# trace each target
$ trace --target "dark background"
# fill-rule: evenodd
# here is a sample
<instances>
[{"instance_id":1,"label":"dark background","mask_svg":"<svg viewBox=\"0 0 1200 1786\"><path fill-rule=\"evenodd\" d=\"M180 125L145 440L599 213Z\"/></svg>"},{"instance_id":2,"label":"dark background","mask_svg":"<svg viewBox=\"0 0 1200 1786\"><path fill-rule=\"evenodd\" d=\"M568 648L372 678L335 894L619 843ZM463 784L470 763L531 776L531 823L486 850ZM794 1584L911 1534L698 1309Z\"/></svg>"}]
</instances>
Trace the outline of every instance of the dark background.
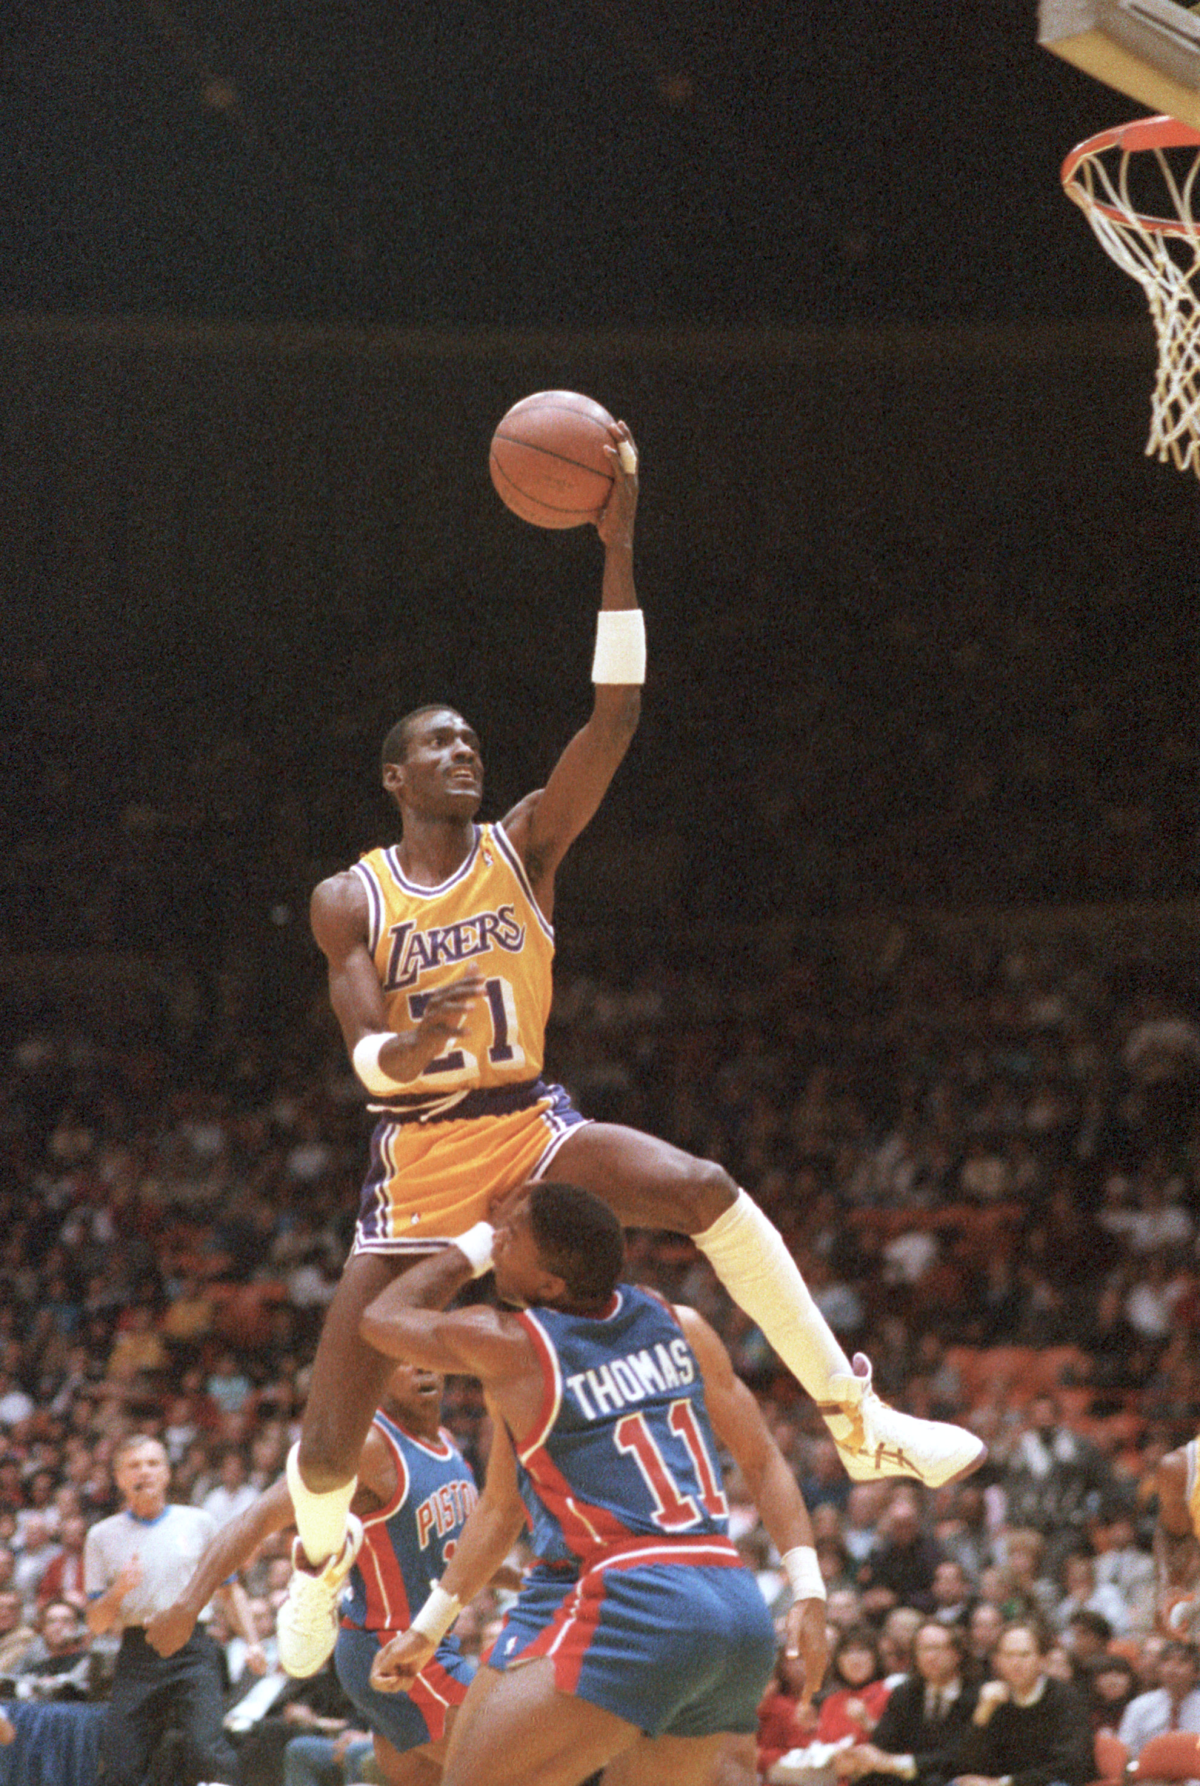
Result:
<instances>
[{"instance_id":1,"label":"dark background","mask_svg":"<svg viewBox=\"0 0 1200 1786\"><path fill-rule=\"evenodd\" d=\"M1038 48L1035 0L978 0L969 6L869 0L806 8L792 0L557 0L508 7L456 0L433 6L360 0L127 0L42 0L8 9L3 48L8 195L0 231L0 299L19 310L515 326L1075 317L1109 311L1127 298L1057 189L1060 160L1078 138L1142 110Z\"/></svg>"},{"instance_id":2,"label":"dark background","mask_svg":"<svg viewBox=\"0 0 1200 1786\"><path fill-rule=\"evenodd\" d=\"M1073 141L1139 110L1039 49L1033 4L671 4L395 5L102 2L11 9L0 46L7 194L0 212L1 568L4 650L3 933L11 951L177 951L307 985L316 967L302 917L309 887L388 829L376 782L377 742L398 712L426 697L450 698L482 728L489 764L489 817L541 780L586 705L599 550L592 532L542 534L507 515L486 480L486 441L508 403L547 385L585 389L631 420L644 454L638 569L653 641L645 720L631 760L563 877L568 936L640 923L647 949L713 949L725 926L901 908L1179 901L1196 895L1196 479L1142 458L1155 351L1143 301L1060 192L1058 166Z\"/></svg>"}]
</instances>

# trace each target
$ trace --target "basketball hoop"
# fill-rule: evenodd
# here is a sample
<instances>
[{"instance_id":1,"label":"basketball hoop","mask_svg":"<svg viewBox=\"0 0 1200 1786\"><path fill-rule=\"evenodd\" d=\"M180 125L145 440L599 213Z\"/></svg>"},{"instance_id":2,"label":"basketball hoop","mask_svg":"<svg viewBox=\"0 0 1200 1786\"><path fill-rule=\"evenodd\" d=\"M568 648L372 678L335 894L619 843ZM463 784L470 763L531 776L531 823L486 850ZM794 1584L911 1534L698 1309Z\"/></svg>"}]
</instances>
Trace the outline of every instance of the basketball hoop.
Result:
<instances>
[{"instance_id":1,"label":"basketball hoop","mask_svg":"<svg viewBox=\"0 0 1200 1786\"><path fill-rule=\"evenodd\" d=\"M1101 132L1074 147L1063 164L1061 176L1066 194L1081 207L1107 254L1142 287L1148 301L1158 343L1159 367L1152 399L1152 425L1145 453L1200 476L1200 130L1166 116L1152 116Z\"/></svg>"}]
</instances>

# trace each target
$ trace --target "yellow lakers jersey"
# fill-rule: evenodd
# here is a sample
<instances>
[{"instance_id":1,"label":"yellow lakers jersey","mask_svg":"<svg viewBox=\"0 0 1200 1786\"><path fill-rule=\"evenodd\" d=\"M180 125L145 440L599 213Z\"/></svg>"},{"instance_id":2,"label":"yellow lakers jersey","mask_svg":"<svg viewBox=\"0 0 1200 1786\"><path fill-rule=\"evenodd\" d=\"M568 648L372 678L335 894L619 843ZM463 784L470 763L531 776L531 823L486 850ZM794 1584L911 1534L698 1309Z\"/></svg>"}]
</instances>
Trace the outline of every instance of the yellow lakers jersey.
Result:
<instances>
[{"instance_id":1,"label":"yellow lakers jersey","mask_svg":"<svg viewBox=\"0 0 1200 1786\"><path fill-rule=\"evenodd\" d=\"M410 1030L419 1020L431 991L473 970L484 976L486 995L472 1007L462 1033L402 1093L433 1096L506 1086L537 1078L543 1063L545 1029L552 996L553 929L541 914L516 851L500 825L475 826L474 847L462 866L438 887L418 886L404 877L396 846L370 851L352 867L368 893L369 945L384 993L389 1028Z\"/></svg>"},{"instance_id":2,"label":"yellow lakers jersey","mask_svg":"<svg viewBox=\"0 0 1200 1786\"><path fill-rule=\"evenodd\" d=\"M1186 1465L1186 1495L1194 1534L1200 1540L1200 1473L1198 1453L1200 1449L1200 1440L1195 1439L1189 1441L1185 1449Z\"/></svg>"}]
</instances>

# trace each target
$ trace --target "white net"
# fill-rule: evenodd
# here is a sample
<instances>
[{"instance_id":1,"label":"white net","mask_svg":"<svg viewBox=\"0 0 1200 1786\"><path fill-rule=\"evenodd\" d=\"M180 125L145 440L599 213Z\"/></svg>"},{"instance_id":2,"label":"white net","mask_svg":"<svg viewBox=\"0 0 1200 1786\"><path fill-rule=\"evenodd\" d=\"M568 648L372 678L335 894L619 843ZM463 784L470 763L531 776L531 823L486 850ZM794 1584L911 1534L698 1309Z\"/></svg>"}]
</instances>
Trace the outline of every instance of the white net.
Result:
<instances>
[{"instance_id":1,"label":"white net","mask_svg":"<svg viewBox=\"0 0 1200 1786\"><path fill-rule=\"evenodd\" d=\"M1090 139L1067 157L1062 176L1065 192L1082 208L1107 254L1141 286L1147 297L1158 343L1158 374L1151 401L1152 424L1145 452L1200 477L1200 223L1193 206L1200 206L1200 133L1169 118L1148 118Z\"/></svg>"}]
</instances>

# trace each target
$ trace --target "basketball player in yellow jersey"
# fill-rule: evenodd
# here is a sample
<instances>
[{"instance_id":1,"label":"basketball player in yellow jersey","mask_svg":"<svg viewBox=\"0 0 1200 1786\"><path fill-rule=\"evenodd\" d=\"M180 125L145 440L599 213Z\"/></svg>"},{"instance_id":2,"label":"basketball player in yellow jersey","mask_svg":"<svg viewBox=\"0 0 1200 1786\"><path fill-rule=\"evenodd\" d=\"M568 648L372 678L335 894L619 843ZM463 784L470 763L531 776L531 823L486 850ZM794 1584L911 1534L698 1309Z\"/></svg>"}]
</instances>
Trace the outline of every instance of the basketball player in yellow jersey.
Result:
<instances>
[{"instance_id":1,"label":"basketball player in yellow jersey","mask_svg":"<svg viewBox=\"0 0 1200 1786\"><path fill-rule=\"evenodd\" d=\"M1157 1573L1159 1623L1174 1636L1194 1640L1200 1632L1200 1438L1195 1438L1162 1458L1154 1480L1158 1498L1158 1513L1153 1544Z\"/></svg>"},{"instance_id":2,"label":"basketball player in yellow jersey","mask_svg":"<svg viewBox=\"0 0 1200 1786\"><path fill-rule=\"evenodd\" d=\"M481 1227L497 1199L548 1169L604 1199L627 1225L681 1230L693 1236L720 1278L821 1408L851 1476L913 1475L934 1487L965 1475L982 1461L986 1448L974 1433L893 1411L874 1394L867 1359L849 1361L811 1297L776 1229L720 1167L629 1128L583 1121L560 1089L539 1080L549 1002L555 873L567 850L595 813L638 725L646 646L631 564L637 495L636 454L627 426L616 423L608 450L615 484L596 526L605 551L591 718L569 742L542 790L529 794L497 825L476 825L484 785L478 738L463 717L448 706L425 707L401 720L384 743L382 780L401 813L401 840L317 886L312 902L313 933L327 958L332 1005L378 1121L353 1250L323 1326L299 1442L287 1464L299 1535L291 1588L277 1620L283 1666L300 1676L316 1670L334 1645L337 1593L353 1558L356 1533L348 1515L355 1461L393 1365L363 1342L358 1327L364 1309L412 1258ZM486 1234L477 1263L487 1269Z\"/></svg>"}]
</instances>

